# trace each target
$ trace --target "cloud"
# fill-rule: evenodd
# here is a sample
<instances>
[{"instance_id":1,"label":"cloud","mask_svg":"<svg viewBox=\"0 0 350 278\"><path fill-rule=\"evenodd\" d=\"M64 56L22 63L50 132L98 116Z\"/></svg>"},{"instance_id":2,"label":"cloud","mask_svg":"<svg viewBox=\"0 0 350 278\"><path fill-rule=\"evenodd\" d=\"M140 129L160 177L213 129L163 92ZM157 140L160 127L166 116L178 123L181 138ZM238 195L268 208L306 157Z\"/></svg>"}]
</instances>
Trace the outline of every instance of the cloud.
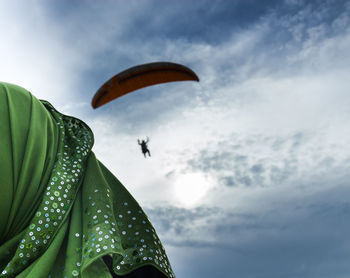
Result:
<instances>
[{"instance_id":1,"label":"cloud","mask_svg":"<svg viewBox=\"0 0 350 278\"><path fill-rule=\"evenodd\" d=\"M160 3L156 1L106 1L102 4L90 1L76 3L37 1L0 2L2 35L0 49L2 80L19 84L31 90L36 96L49 100L61 111L83 119L90 125L95 133L94 151L101 160L127 187L147 212L166 245L178 277L233 277L329 277L342 278L350 272L347 260L349 250L348 199L348 171L350 162L349 139L350 104L348 74L350 67L350 6L348 1L313 1L287 0L283 1L239 1L234 3L223 1ZM124 97L94 112L89 105L91 97L100 85L113 75L129 66L158 60L168 60L188 65L198 73L201 83L178 83L156 86ZM174 192L178 177L194 173L215 181L193 209L181 208ZM135 140L149 136L152 158L145 161Z\"/></svg>"},{"instance_id":2,"label":"cloud","mask_svg":"<svg viewBox=\"0 0 350 278\"><path fill-rule=\"evenodd\" d=\"M87 114L87 120L97 135L95 150L112 170L124 179L142 202L159 202L161 198L147 193L151 188L142 184L153 184L152 189L161 188L166 201L174 204L174 197L171 193L174 186L172 181L181 174L199 171L214 178L219 186L229 187L232 191L225 191L228 196L235 194L237 188L282 187L286 184L299 184L303 181L312 181L321 175L335 177L346 169L350 153L346 151L349 134L346 127L349 103L347 79L348 62L340 56L347 56L349 35L348 29L339 30L339 17L343 23L349 17L347 8L338 16L332 12L328 15L324 6L302 5L286 11L274 10L259 18L246 28L235 32L229 32L225 39L216 44L204 40L192 42L183 37L165 39L156 42L158 53L151 52L152 39L142 45L140 51L145 53L145 57L179 59L197 71L201 79L200 84L174 84L150 88L142 93L136 93L118 101L95 114ZM150 148L154 156L151 167L138 160L137 146L131 151L130 142L147 135L151 137ZM222 195L213 189L207 193L213 195L217 201ZM298 28L306 35L299 40L294 33ZM312 34L318 28L326 28L327 32ZM114 142L118 142L118 146L113 148L116 155L109 155ZM303 19L313 16L317 19L308 21ZM337 56L327 56L327 53L337 53ZM133 174L137 168L139 179ZM155 179L148 176L151 172ZM319 51L327 47L328 51ZM296 25L302 21L304 25ZM305 49L315 49L309 52ZM314 61L318 62L317 68Z\"/></svg>"},{"instance_id":3,"label":"cloud","mask_svg":"<svg viewBox=\"0 0 350 278\"><path fill-rule=\"evenodd\" d=\"M287 192L292 188L272 190L268 193L260 190L257 194L264 197L267 201L260 201L259 206L252 206L248 203L253 199L247 200L244 206L238 206L233 210L227 209L222 206L210 207L202 206L191 209L167 206L152 208L145 208L150 218L167 243L172 245L206 247L210 247L213 243L232 246L238 246L251 243L258 240L262 237L270 238L270 240L277 240L276 235L294 240L312 239L308 237L332 237L340 234L343 236L349 228L346 219L350 208L350 204L343 193L348 191L344 176L344 183L333 183L332 187L323 186L322 190L312 187L307 193L305 188L296 188L292 194L279 197L280 192ZM340 225L336 233L329 231L334 229L334 225ZM341 239L346 241L350 239L346 237ZM302 230L306 225L309 230ZM321 186L323 181L317 181Z\"/></svg>"},{"instance_id":4,"label":"cloud","mask_svg":"<svg viewBox=\"0 0 350 278\"><path fill-rule=\"evenodd\" d=\"M205 275L217 273L223 270L223 277L237 276L242 277L293 277L334 277L343 277L349 270L346 260L350 245L348 234L350 227L347 220L350 209L350 204L346 197L349 190L347 183L348 175L339 183L320 191L314 191L293 189L298 193L287 194L287 190L281 201L281 192L274 194L261 192L266 199L265 203L260 200L259 206L252 210L248 207L237 207L237 211L230 209L200 207L192 210L170 207L162 207L147 209L149 215L156 228L162 235L161 239L165 242L170 257L175 257L175 262L182 261L175 265L175 271L178 275L195 271L196 275ZM194 257L198 266L195 270L190 266L194 263Z\"/></svg>"},{"instance_id":5,"label":"cloud","mask_svg":"<svg viewBox=\"0 0 350 278\"><path fill-rule=\"evenodd\" d=\"M204 149L196 153L192 153L193 157L187 160L187 165L186 169L190 172L202 171L215 177L219 185L226 185L230 187L254 186L265 187L283 186L285 184L291 182L298 183L298 179L311 178L325 174L331 176L333 175L328 172L330 168L335 169L344 169L348 163L349 153L343 156L337 150L333 150L322 141L317 141L323 136L316 133L303 133L300 132L290 135L276 137L274 136L269 137L263 134L241 135L235 134L228 137L227 141L221 139L219 144Z\"/></svg>"}]
</instances>

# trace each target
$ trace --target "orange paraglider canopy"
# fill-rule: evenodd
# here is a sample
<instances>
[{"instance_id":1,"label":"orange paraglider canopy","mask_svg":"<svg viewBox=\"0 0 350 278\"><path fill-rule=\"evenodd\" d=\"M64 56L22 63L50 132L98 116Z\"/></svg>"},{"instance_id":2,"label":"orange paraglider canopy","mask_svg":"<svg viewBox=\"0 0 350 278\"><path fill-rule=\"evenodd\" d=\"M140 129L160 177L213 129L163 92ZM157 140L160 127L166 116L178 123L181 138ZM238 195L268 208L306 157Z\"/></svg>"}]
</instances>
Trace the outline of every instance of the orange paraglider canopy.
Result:
<instances>
[{"instance_id":1,"label":"orange paraglider canopy","mask_svg":"<svg viewBox=\"0 0 350 278\"><path fill-rule=\"evenodd\" d=\"M164 83L178 81L199 81L198 76L190 69L186 66L169 62L156 62L135 66L119 73L104 83L94 96L92 100L92 107L95 109L119 97L136 90L149 86Z\"/></svg>"}]
</instances>

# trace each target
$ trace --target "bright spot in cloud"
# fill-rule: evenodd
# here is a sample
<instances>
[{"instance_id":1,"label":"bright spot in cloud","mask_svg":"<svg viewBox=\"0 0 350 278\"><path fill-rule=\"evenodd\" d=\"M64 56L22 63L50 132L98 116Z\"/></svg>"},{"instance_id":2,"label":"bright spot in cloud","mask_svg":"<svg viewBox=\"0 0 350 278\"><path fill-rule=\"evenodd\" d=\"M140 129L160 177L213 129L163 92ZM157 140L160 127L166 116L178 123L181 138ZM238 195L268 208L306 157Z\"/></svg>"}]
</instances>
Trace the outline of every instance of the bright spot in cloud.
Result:
<instances>
[{"instance_id":1,"label":"bright spot in cloud","mask_svg":"<svg viewBox=\"0 0 350 278\"><path fill-rule=\"evenodd\" d=\"M211 183L209 178L205 177L202 173L188 173L177 177L174 183L174 194L176 202L177 202L183 206L188 207L192 207L198 203L206 194L208 190L212 187L212 183Z\"/></svg>"}]
</instances>

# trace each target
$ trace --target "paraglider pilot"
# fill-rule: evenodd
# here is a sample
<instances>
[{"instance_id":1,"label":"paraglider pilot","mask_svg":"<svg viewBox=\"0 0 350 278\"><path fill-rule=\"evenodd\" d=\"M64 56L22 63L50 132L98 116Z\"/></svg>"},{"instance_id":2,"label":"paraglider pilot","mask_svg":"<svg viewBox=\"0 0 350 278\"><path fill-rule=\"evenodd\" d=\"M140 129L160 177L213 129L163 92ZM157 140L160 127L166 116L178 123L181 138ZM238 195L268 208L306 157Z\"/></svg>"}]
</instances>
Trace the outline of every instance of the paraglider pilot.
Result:
<instances>
[{"instance_id":1,"label":"paraglider pilot","mask_svg":"<svg viewBox=\"0 0 350 278\"><path fill-rule=\"evenodd\" d=\"M137 140L139 145L141 146L142 154L143 152L145 159L146 157L146 153L148 153L149 157L151 156L150 152L147 146L148 141L149 143L149 139L147 136L147 141L143 140L142 139L141 143L139 139Z\"/></svg>"}]
</instances>

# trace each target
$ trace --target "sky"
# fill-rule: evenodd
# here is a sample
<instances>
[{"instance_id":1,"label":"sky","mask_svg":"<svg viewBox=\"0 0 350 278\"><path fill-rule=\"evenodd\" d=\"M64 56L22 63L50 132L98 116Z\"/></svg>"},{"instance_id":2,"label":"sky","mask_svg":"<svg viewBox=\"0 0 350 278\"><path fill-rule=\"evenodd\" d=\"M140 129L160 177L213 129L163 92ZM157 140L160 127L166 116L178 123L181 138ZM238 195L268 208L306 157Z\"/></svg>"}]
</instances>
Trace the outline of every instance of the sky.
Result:
<instances>
[{"instance_id":1,"label":"sky","mask_svg":"<svg viewBox=\"0 0 350 278\"><path fill-rule=\"evenodd\" d=\"M146 211L164 245L177 277L304 278L347 278L350 274L349 256L350 252L350 147L350 92L350 1L336 0L238 0L234 1L206 0L191 1L149 0L61 1L45 0L0 1L0 80L22 86L39 98L48 100L61 112L82 119L92 128L96 139L93 150L100 161L114 173ZM201 82L179 82L154 86L127 95L96 110L91 109L91 99L100 86L112 76L131 66L157 61L167 61L184 64L196 72ZM144 159L136 140L148 137L152 157Z\"/></svg>"}]
</instances>

